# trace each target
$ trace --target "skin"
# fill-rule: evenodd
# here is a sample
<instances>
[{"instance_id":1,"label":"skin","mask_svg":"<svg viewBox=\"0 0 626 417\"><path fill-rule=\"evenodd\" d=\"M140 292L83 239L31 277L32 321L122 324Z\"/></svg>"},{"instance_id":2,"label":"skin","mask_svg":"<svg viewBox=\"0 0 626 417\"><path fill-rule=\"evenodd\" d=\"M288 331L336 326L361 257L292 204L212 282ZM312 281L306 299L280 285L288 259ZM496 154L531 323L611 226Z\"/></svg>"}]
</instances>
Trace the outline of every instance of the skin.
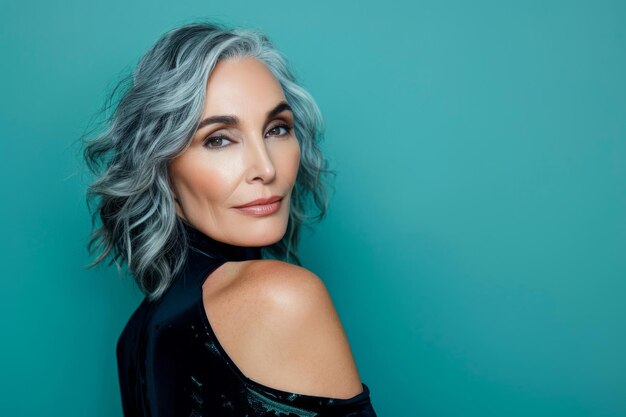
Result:
<instances>
[{"instance_id":1,"label":"skin","mask_svg":"<svg viewBox=\"0 0 626 417\"><path fill-rule=\"evenodd\" d=\"M293 114L287 109L268 121L267 113L286 100L280 85L263 63L253 58L240 58L218 62L208 80L206 102L202 119L218 115L231 115L239 118L239 123L232 125L221 123L210 124L198 130L189 148L170 163L170 176L174 193L178 201L176 213L207 235L219 241L241 246L263 246L279 241L285 233L289 214L289 201L298 170L300 158L300 146L292 129L286 130L293 126ZM275 195L283 197L279 211L269 216L255 217L240 212L232 207L245 204L259 198L266 198Z\"/></svg>"},{"instance_id":2,"label":"skin","mask_svg":"<svg viewBox=\"0 0 626 417\"><path fill-rule=\"evenodd\" d=\"M208 79L206 100L202 120L214 116L228 115L238 117L235 124L214 123L199 129L188 149L169 164L172 192L177 200L177 214L213 239L240 246L260 246L273 244L282 238L287 226L291 193L296 179L300 160L300 148L293 130L293 114L288 108L267 119L267 113L286 100L280 84L261 61L248 57L219 61ZM328 291L319 277L304 268L275 260L253 260L241 262L226 262L207 278L202 288L205 312L221 345L238 368L253 381L286 392L337 398L350 398L362 392L361 382L349 343ZM283 197L280 209L271 215L260 217L243 213L233 207L274 195Z\"/></svg>"}]
</instances>

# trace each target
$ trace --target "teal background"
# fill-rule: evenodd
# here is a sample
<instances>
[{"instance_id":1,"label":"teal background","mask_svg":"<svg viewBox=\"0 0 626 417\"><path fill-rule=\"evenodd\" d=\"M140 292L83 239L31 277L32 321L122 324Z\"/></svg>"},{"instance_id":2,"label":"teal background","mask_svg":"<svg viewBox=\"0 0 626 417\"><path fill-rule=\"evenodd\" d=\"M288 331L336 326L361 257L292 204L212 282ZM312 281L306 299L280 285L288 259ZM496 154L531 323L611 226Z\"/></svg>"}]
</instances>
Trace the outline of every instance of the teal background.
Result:
<instances>
[{"instance_id":1,"label":"teal background","mask_svg":"<svg viewBox=\"0 0 626 417\"><path fill-rule=\"evenodd\" d=\"M263 30L288 57L302 83L313 93L326 117L327 131L324 149L338 174L329 217L302 240L302 261L326 282L347 331L363 382L369 385L378 416L626 416L626 3L622 1L392 1L314 2L194 1L22 2L2 0L0 7L0 99L2 259L3 280L0 295L0 416L121 416L114 347L120 331L141 298L130 279L119 277L114 267L84 270L89 260L85 247L90 224L83 193L90 178L82 165L77 141L116 80L131 69L141 54L166 30L201 17Z\"/></svg>"}]
</instances>

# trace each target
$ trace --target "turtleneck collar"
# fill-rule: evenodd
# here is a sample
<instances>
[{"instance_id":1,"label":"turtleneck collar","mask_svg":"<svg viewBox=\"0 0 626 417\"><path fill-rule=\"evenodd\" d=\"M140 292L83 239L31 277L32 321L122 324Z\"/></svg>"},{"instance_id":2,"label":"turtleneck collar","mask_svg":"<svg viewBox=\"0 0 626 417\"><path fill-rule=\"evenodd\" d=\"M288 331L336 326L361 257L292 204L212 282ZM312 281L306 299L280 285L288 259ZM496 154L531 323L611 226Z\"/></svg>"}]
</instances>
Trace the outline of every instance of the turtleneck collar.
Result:
<instances>
[{"instance_id":1,"label":"turtleneck collar","mask_svg":"<svg viewBox=\"0 0 626 417\"><path fill-rule=\"evenodd\" d=\"M183 220L181 221L187 233L190 250L212 257L220 258L226 261L242 261L254 259L261 259L261 248L257 247L245 247L233 245L218 241L208 236L187 222Z\"/></svg>"}]
</instances>

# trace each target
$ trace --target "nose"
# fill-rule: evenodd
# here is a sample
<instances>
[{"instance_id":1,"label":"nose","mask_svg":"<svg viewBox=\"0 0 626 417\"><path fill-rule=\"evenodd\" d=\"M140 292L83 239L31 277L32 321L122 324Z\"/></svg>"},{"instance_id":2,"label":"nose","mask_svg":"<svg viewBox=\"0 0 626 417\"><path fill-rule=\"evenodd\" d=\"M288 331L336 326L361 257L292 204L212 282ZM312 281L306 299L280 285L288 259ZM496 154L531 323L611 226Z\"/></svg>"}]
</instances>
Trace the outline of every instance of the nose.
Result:
<instances>
[{"instance_id":1,"label":"nose","mask_svg":"<svg viewBox=\"0 0 626 417\"><path fill-rule=\"evenodd\" d=\"M261 138L259 140L255 140L246 147L246 161L247 171L246 180L250 183L257 181L264 183L269 183L276 177L276 170L270 154L268 151L265 139Z\"/></svg>"}]
</instances>

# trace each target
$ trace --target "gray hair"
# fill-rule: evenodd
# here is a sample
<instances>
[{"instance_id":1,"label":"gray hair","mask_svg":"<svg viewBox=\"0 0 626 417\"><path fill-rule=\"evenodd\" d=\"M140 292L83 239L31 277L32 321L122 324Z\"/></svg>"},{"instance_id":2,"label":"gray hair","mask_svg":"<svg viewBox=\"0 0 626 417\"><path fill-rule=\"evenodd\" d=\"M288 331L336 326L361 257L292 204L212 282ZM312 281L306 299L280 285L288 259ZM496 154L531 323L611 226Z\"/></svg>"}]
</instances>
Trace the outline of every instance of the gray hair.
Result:
<instances>
[{"instance_id":1,"label":"gray hair","mask_svg":"<svg viewBox=\"0 0 626 417\"><path fill-rule=\"evenodd\" d=\"M280 241L263 249L263 254L299 264L297 249L301 226L308 220L319 220L325 216L328 203L325 174L331 174L317 144L323 135L323 120L319 109L311 95L297 83L284 57L272 45L267 37L255 29L226 29L214 23L192 23L164 33L140 60L133 72L114 87L103 110L114 109L105 121L105 128L92 139L85 140L83 155L89 170L97 176L87 189L87 204L92 215L92 232L87 246L90 254L100 253L88 267L93 267L112 255L109 264L125 262L142 292L152 300L158 299L170 285L175 276L183 267L189 246L182 220L176 214L168 173L168 162L186 150L190 144L202 115L206 92L206 81L218 60L236 57L255 57L265 64L279 82L294 114L294 127L301 149L300 166L292 194L288 224L285 234ZM311 202L317 207L317 214L309 216L306 212ZM92 200L97 200L95 211L91 206ZM98 217L102 225L96 227Z\"/></svg>"}]
</instances>

